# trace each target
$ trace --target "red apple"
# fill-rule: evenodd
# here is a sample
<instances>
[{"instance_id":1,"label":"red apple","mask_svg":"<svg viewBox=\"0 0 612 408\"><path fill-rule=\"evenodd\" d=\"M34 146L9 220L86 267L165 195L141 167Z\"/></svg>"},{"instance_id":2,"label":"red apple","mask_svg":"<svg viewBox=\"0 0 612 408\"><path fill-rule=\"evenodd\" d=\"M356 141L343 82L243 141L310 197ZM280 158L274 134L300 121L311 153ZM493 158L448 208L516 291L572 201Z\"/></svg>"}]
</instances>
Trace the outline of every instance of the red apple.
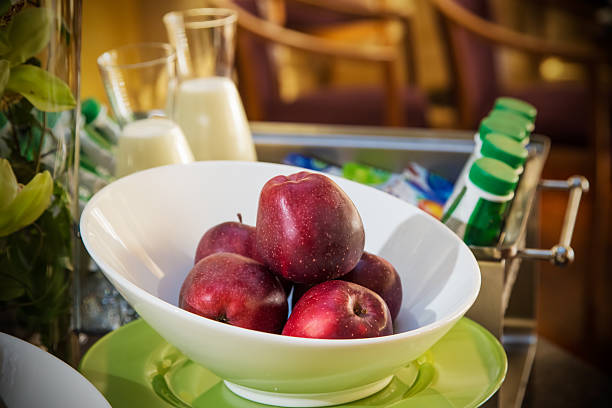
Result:
<instances>
[{"instance_id":1,"label":"red apple","mask_svg":"<svg viewBox=\"0 0 612 408\"><path fill-rule=\"evenodd\" d=\"M219 224L207 230L200 240L196 250L195 260L194 264L200 260L211 254L221 252L226 252L239 254L261 262L255 247L255 227L243 224L241 214L238 214L239 222L227 222ZM280 276L278 277L287 295L290 291L292 286L292 282L288 281Z\"/></svg>"},{"instance_id":2,"label":"red apple","mask_svg":"<svg viewBox=\"0 0 612 408\"><path fill-rule=\"evenodd\" d=\"M359 284L372 290L382 297L387 304L393 320L396 318L401 306L402 298L402 289L400 277L394 267L386 259L370 253L364 252L360 260L353 270L339 279Z\"/></svg>"},{"instance_id":3,"label":"red apple","mask_svg":"<svg viewBox=\"0 0 612 408\"><path fill-rule=\"evenodd\" d=\"M262 264L250 258L231 253L215 253L200 260L192 269L184 281L180 291L179 302L179 307L207 318L250 329L274 333L280 333L287 316L288 308L287 299L284 290L276 276Z\"/></svg>"},{"instance_id":4,"label":"red apple","mask_svg":"<svg viewBox=\"0 0 612 408\"><path fill-rule=\"evenodd\" d=\"M222 252L227 252L234 253L258 260L255 248L255 227L250 226L242 223L241 214L237 214L240 222L225 222L217 225L207 230L201 238L198 244L196 251L194 264L203 258L213 253Z\"/></svg>"},{"instance_id":5,"label":"red apple","mask_svg":"<svg viewBox=\"0 0 612 408\"><path fill-rule=\"evenodd\" d=\"M269 268L286 279L299 283L316 283L339 277L349 272L358 263L363 251L365 238L362 221L354 204L342 189L329 178L324 175L306 172L300 172L289 176L278 176L271 179L263 186L260 195L256 226L256 247L260 257Z\"/></svg>"},{"instance_id":6,"label":"red apple","mask_svg":"<svg viewBox=\"0 0 612 408\"><path fill-rule=\"evenodd\" d=\"M283 329L282 334L297 337L332 339L348 339L374 337L393 334L392 320L388 307L382 298L373 291L355 283L339 280L330 280L314 286L303 295L295 306L288 320Z\"/></svg>"}]
</instances>

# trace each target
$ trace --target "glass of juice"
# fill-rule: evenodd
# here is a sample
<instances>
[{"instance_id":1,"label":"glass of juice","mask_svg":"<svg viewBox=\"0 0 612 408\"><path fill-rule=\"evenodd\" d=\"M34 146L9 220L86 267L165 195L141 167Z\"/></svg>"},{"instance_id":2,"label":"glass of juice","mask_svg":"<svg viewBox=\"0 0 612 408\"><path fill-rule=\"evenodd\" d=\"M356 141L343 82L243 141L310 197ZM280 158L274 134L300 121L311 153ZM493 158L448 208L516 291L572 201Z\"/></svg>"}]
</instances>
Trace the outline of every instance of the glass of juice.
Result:
<instances>
[{"instance_id":1,"label":"glass of juice","mask_svg":"<svg viewBox=\"0 0 612 408\"><path fill-rule=\"evenodd\" d=\"M166 43L139 43L123 46L103 53L97 60L105 90L113 112L122 130L115 153L116 157L115 176L120 177L144 169L168 164L193 162L194 158L189 146L181 129L170 117L176 84L176 54L173 47Z\"/></svg>"},{"instance_id":2,"label":"glass of juice","mask_svg":"<svg viewBox=\"0 0 612 408\"><path fill-rule=\"evenodd\" d=\"M178 82L173 107L172 116L184 132L196 160L256 160L256 154L246 115L238 91L232 79L234 65L235 43L237 14L232 10L220 8L201 8L182 11L175 11L165 14L163 18L170 43L175 47L177 54Z\"/></svg>"}]
</instances>

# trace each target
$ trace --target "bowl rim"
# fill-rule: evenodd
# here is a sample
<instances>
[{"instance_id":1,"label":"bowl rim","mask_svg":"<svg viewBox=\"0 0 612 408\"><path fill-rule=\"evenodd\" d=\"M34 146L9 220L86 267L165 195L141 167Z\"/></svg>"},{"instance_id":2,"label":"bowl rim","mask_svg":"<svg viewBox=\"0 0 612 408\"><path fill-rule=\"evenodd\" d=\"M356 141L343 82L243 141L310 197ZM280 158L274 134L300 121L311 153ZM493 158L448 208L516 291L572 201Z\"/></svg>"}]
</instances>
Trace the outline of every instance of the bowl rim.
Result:
<instances>
[{"instance_id":1,"label":"bowl rim","mask_svg":"<svg viewBox=\"0 0 612 408\"><path fill-rule=\"evenodd\" d=\"M407 202L375 188L350 180L341 177L299 167L276 163L222 160L211 160L188 163L165 165L136 172L116 180L102 188L91 198L82 211L79 221L79 229L83 243L89 255L98 265L103 273L142 300L148 299L158 307L166 309L173 314L186 318L195 324L207 326L224 334L233 335L242 333L250 336L254 339L285 345L293 344L305 347L339 347L372 345L400 341L442 328L462 317L473 304L478 296L481 285L481 278L480 269L474 255L467 245L451 230L437 219L415 206ZM86 217L96 208L96 204L113 185L129 183L133 179L139 178L145 175L163 171L168 168L187 167L212 167L219 166L253 166L282 168L292 172L306 171L322 174L330 178L335 182L352 184L360 188L371 189L371 194L379 194L400 202L404 205L411 207L416 213L429 218L440 226L440 231L452 237L467 254L476 283L469 294L455 311L440 318L430 323L411 330L384 336L352 339L326 339L298 337L266 332L235 326L209 319L183 309L154 295L143 289L116 271L89 249L91 247L86 226ZM153 327L156 325L147 322Z\"/></svg>"}]
</instances>

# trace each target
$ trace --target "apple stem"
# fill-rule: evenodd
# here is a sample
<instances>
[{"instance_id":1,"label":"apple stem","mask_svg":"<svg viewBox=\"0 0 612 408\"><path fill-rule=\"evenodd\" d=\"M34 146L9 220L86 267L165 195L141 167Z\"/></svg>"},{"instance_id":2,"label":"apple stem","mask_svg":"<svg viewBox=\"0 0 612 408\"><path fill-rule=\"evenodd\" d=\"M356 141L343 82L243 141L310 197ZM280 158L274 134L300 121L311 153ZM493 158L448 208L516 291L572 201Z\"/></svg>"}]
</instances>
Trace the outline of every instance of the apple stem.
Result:
<instances>
[{"instance_id":1,"label":"apple stem","mask_svg":"<svg viewBox=\"0 0 612 408\"><path fill-rule=\"evenodd\" d=\"M239 220L240 224L243 224L243 221L241 213L237 213L237 216Z\"/></svg>"}]
</instances>

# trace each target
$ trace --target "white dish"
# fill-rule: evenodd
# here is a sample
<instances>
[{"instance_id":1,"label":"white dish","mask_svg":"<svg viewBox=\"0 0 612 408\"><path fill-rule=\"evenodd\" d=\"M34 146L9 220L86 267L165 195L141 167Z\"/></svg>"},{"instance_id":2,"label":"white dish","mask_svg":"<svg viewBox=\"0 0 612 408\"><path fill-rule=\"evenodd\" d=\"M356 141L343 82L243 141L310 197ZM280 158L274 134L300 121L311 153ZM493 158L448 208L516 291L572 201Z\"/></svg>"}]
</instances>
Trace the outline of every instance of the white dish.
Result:
<instances>
[{"instance_id":1,"label":"white dish","mask_svg":"<svg viewBox=\"0 0 612 408\"><path fill-rule=\"evenodd\" d=\"M114 182L97 193L84 209L81 219L81 233L86 248L113 284L143 318L163 337L194 361L200 363L225 380L233 391L255 401L289 406L328 405L351 401L384 388L393 373L419 356L443 336L474 302L480 288L480 272L476 261L468 247L440 222L415 207L385 193L341 178L331 177L353 200L364 222L367 251L383 256L395 266L401 276L403 289L402 308L394 324L396 334L377 338L346 340L305 339L260 332L236 327L200 317L177 307L179 288L192 266L196 246L203 232L213 225L236 218L236 213L241 213L246 224L254 225L259 194L264 182L277 175L294 173L303 169L278 164L243 162L215 162L211 161L161 167L137 173Z\"/></svg>"},{"instance_id":2,"label":"white dish","mask_svg":"<svg viewBox=\"0 0 612 408\"><path fill-rule=\"evenodd\" d=\"M35 407L58 408L111 408L110 404L88 380L70 366L54 356L24 341L4 333L0 333L0 396L5 406L11 408L30 408Z\"/></svg>"}]
</instances>

